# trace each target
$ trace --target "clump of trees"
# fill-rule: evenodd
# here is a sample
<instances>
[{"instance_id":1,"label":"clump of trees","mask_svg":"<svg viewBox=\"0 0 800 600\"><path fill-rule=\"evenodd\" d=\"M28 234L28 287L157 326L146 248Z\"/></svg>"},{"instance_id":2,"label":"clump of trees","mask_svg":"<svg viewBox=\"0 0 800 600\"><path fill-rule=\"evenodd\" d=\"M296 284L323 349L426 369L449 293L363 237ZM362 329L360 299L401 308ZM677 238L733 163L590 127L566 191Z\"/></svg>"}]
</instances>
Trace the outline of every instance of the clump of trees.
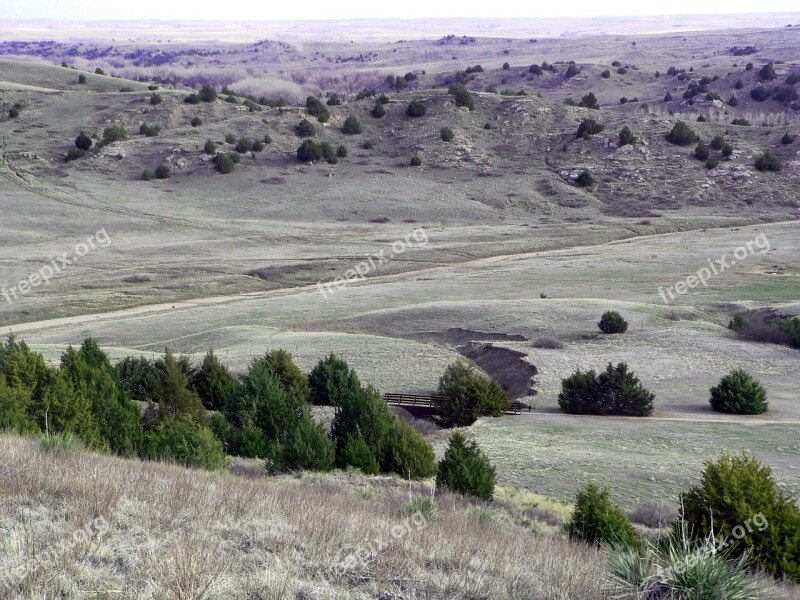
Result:
<instances>
[{"instance_id":1,"label":"clump of trees","mask_svg":"<svg viewBox=\"0 0 800 600\"><path fill-rule=\"evenodd\" d=\"M511 407L506 392L498 382L488 379L478 372L466 361L461 359L448 366L440 379L437 392L444 397L440 410L440 421L446 427L461 426L468 426L472 424L481 416L500 416Z\"/></svg>"},{"instance_id":2,"label":"clump of trees","mask_svg":"<svg viewBox=\"0 0 800 600\"><path fill-rule=\"evenodd\" d=\"M647 416L652 413L654 395L641 385L639 380L628 368L626 363L620 363L614 367L610 362L605 371L598 375L593 369L586 372L578 370L572 375L562 380L562 389L558 397L558 402L562 411L571 414L612 415L633 416Z\"/></svg>"},{"instance_id":3,"label":"clump of trees","mask_svg":"<svg viewBox=\"0 0 800 600\"><path fill-rule=\"evenodd\" d=\"M760 171L767 171L776 172L781 171L782 167L780 159L770 150L765 150L761 155L756 158L755 165L756 169Z\"/></svg>"},{"instance_id":4,"label":"clump of trees","mask_svg":"<svg viewBox=\"0 0 800 600\"><path fill-rule=\"evenodd\" d=\"M762 384L741 368L736 368L720 379L719 384L710 388L710 404L714 410L725 413L755 415L765 413L769 407L766 399L766 390Z\"/></svg>"}]
</instances>

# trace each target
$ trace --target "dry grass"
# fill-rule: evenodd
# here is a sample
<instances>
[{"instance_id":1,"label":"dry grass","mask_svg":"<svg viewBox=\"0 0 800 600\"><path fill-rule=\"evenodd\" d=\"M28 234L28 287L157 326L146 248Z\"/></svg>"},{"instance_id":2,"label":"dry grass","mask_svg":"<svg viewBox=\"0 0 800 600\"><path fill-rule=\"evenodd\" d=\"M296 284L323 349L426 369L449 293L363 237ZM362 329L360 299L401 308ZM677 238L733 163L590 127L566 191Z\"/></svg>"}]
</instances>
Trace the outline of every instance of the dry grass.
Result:
<instances>
[{"instance_id":1,"label":"dry grass","mask_svg":"<svg viewBox=\"0 0 800 600\"><path fill-rule=\"evenodd\" d=\"M343 474L272 479L193 471L168 465L124 460L78 450L49 454L33 441L6 435L0 438L0 573L54 551L52 558L2 594L4 598L382 598L544 598L602 598L605 569L600 553L559 536L534 534L531 527L517 525L511 512L500 507L476 508L461 498L438 495L436 516L420 527L406 525L401 535L394 535L408 518L409 495L426 493L424 489L409 490L402 481ZM366 559L323 580L319 575L362 546ZM104 536L93 533L73 546L73 534L102 518L109 526Z\"/></svg>"}]
</instances>

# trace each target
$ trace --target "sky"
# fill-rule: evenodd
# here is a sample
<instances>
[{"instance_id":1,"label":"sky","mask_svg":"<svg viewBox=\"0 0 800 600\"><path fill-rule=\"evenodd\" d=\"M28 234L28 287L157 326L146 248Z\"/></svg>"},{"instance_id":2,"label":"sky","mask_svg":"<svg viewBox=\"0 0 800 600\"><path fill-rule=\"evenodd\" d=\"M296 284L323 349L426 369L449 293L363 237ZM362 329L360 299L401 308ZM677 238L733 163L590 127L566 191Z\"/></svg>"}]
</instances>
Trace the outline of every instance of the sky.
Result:
<instances>
[{"instance_id":1,"label":"sky","mask_svg":"<svg viewBox=\"0 0 800 600\"><path fill-rule=\"evenodd\" d=\"M227 2L212 0L0 0L0 19L109 20L278 20L396 18L408 19L421 18L485 17L504 18L527 18L609 16L645 16L669 14L733 14L760 12L796 12L800 10L797 0L772 0L763 4L740 0L666 0L662 2L650 2L639 0L574 0L567 2L524 0L503 3L469 0L307 0L297 2L258 0L236 0Z\"/></svg>"}]
</instances>

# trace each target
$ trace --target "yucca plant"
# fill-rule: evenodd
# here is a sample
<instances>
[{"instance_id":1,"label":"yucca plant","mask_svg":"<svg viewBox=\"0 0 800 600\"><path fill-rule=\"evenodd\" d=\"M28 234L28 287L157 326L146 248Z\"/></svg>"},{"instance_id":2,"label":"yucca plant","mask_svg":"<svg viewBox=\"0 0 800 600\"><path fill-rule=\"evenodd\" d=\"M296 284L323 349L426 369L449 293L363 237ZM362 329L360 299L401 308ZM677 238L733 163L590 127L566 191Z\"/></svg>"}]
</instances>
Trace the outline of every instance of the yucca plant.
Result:
<instances>
[{"instance_id":1,"label":"yucca plant","mask_svg":"<svg viewBox=\"0 0 800 600\"><path fill-rule=\"evenodd\" d=\"M763 597L766 585L749 571L752 562L747 554L732 558L724 539L712 535L699 540L689 535L684 521L657 540L646 540L638 547L618 544L607 546L606 550L611 581L612 596L616 598L636 598L640 600L720 600L756 600Z\"/></svg>"}]
</instances>

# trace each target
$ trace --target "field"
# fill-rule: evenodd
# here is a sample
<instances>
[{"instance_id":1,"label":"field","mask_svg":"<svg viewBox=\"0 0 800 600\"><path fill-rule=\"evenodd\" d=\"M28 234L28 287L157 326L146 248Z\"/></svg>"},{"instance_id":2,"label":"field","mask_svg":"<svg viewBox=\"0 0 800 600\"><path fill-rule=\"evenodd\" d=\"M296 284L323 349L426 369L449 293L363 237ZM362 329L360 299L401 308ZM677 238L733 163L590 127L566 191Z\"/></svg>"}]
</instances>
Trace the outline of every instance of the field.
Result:
<instances>
[{"instance_id":1,"label":"field","mask_svg":"<svg viewBox=\"0 0 800 600\"><path fill-rule=\"evenodd\" d=\"M628 511L653 498L673 504L721 449L750 453L772 469L782 491L800 497L800 359L794 347L745 340L727 328L734 313L759 309L800 317L800 104L750 98L763 65L775 62L776 85L800 70L798 15L778 16L762 29L676 30L647 23L630 24L635 35L553 35L551 22L523 35L508 22L494 34L443 31L433 22L405 41L386 37L386 23L349 31L345 25L323 42L306 32L264 29L276 38L258 42L234 27L211 42L200 29L176 27L172 45L132 26L127 42L77 41L54 25L48 45L23 34L0 44L0 199L0 333L15 333L54 365L66 348L91 335L116 359L129 355L157 356L167 347L197 363L210 347L237 373L269 349L286 348L305 372L330 351L344 357L364 381L386 392L432 393L445 367L470 349L486 353L484 369L534 408L517 416L481 420L467 430L497 466L499 484L568 503L590 479L610 486L612 498ZM347 540L373 535L402 509L403 487L394 480L373 483L386 505L356 498L367 480L333 477L244 481L159 466L155 471L105 457L98 464L107 474L124 467L135 482L92 480L110 504L99 514L127 527L146 520L135 547L86 548L104 563L131 556L129 598L141 592L156 552L182 545L221 544L210 554L171 565L194 591L167 588L178 573L156 573L154 597L189 597L206 584L213 597L312 597L302 570L341 541L323 522L324 538L291 548L293 534L308 534L303 516L332 503L348 525ZM591 583L602 557L544 536L533 550L511 511L488 543L499 549L495 565L471 565L469 557L482 530L469 506L449 498L446 529L464 527L464 535L439 555L440 532L425 530L394 557L405 566L389 577L398 562L386 562L349 585L355 598L592 598L601 594ZM641 418L569 416L557 409L561 380L577 369L604 369L608 362L625 362L656 396L653 415ZM24 511L40 511L53 519L88 500L74 481L46 482L57 467L30 442L3 436L0 456L23 457L34 465L28 481L14 480L0 494L65 493L68 505L21 505L0 517L19 525ZM760 416L724 416L709 407L709 388L740 365L767 386L770 411ZM337 164L302 164L296 156L306 95L342 98L313 139L348 148ZM252 543L280 549L276 580L260 581L247 550L237 555L239 584L208 574L215 557ZM731 158L709 168L693 156L695 145L671 145L665 135L682 119L708 144L718 134L734 147ZM245 151L232 174L219 174L203 147L208 138L233 154L226 136L271 140L260 153ZM287 103L248 110L242 95L189 105L184 98L204 82ZM109 125L124 125L128 137L67 163L63 160L81 130L99 140ZM168 503L163 516L149 510L148 482L186 487L188 496ZM482 64L465 82L475 98L475 110L457 107L447 88L455 73ZM617 310L631 323L625 335L603 336L596 324L606 310ZM71 597L83 582L84 559L47 590ZM179 523L222 522L221 529L181 541ZM515 577L544 567L573 582L556 592L552 582ZM682 97L688 84L703 77L720 100ZM387 94L386 117L371 117L376 98L355 99L364 87ZM782 161L780 172L758 171L754 159L769 148ZM68 258L47 282L25 289L19 283L59 261ZM256 496L272 503L246 514L229 515L230 507ZM567 554L590 565L578 576L547 554ZM577 125L589 117L606 127L588 139L576 138ZM671 298L668 290L704 270L705 282ZM79 452L66 457L77 473L89 473L91 460ZM617 147L618 132L627 124L637 137L637 144ZM170 177L144 182L142 171L168 165ZM450 433L441 429L427 434L440 456ZM357 116L363 133L349 136L341 130L347 116ZM406 88L389 87L385 77L413 73ZM107 591L123 584L95 573L88 577ZM423 118L405 115L412 98L425 102ZM572 105L591 92L597 95L599 110ZM528 66L547 60L557 72L532 75ZM309 490L314 494L299 516L288 510ZM161 126L154 138L137 134L142 123ZM579 187L576 173L590 171L595 185ZM376 512L370 525L355 523L361 510ZM671 65L686 70L686 81L666 74ZM562 348L541 348L540 338L555 338ZM247 522L245 529L225 530L227 520ZM731 50L752 45L757 51L741 57ZM455 140L443 142L442 127L453 128ZM448 582L450 565L465 578ZM406 582L422 596L403 596ZM19 117L7 116L15 102L22 106ZM564 76L571 60L580 74Z\"/></svg>"}]
</instances>

